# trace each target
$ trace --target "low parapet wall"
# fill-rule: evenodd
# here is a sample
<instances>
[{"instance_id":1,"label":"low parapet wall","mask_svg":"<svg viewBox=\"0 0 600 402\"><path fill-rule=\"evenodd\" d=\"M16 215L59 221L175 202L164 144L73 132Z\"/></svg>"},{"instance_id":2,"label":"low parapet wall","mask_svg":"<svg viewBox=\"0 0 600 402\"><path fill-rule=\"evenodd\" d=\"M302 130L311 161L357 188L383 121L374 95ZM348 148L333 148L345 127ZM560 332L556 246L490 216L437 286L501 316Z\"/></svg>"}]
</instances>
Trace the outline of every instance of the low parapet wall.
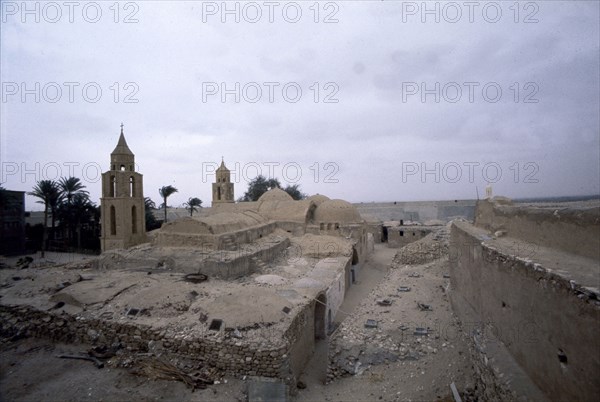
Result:
<instances>
[{"instance_id":1,"label":"low parapet wall","mask_svg":"<svg viewBox=\"0 0 600 402\"><path fill-rule=\"evenodd\" d=\"M256 271L263 264L286 255L286 249L291 245L288 237L267 236L256 242L248 244L238 244L232 243L228 250L214 250L212 243L200 244L196 248L192 247L162 248L148 245L139 249L131 249L124 251L112 251L104 254L92 262L96 268L104 270L124 269L139 270L166 269L183 273L200 273L212 278L231 279L248 275ZM295 257L295 252L291 251L287 253Z\"/></svg>"},{"instance_id":2,"label":"low parapet wall","mask_svg":"<svg viewBox=\"0 0 600 402\"><path fill-rule=\"evenodd\" d=\"M226 250L230 245L243 244L248 244L254 242L258 239L273 233L277 225L274 221L264 224L242 229L220 234L204 233L173 232L169 231L159 231L155 234L153 242L155 246L164 247L196 247L205 250Z\"/></svg>"},{"instance_id":3,"label":"low parapet wall","mask_svg":"<svg viewBox=\"0 0 600 402\"><path fill-rule=\"evenodd\" d=\"M598 298L598 261L542 247L534 248L515 246L521 244L519 240L504 238L494 239L489 232L465 222L457 221L452 224L450 247L451 300L455 311L463 321L475 321L483 324L506 349L535 385L551 400L595 401L600 392L600 344L598 336L600 328L600 302ZM524 385L521 395L528 399L535 399ZM482 381L494 381L492 377L482 377ZM487 383L486 387L495 387L499 385ZM525 249L528 255L520 254ZM493 400L488 394L488 400Z\"/></svg>"},{"instance_id":4,"label":"low parapet wall","mask_svg":"<svg viewBox=\"0 0 600 402\"><path fill-rule=\"evenodd\" d=\"M498 203L488 200L477 201L475 225L493 232L502 231L512 238L520 239L538 245L548 247L583 256L600 260L600 208L596 207L581 209L551 208L539 208L509 203Z\"/></svg>"},{"instance_id":5,"label":"low parapet wall","mask_svg":"<svg viewBox=\"0 0 600 402\"><path fill-rule=\"evenodd\" d=\"M273 260L279 256L283 256L290 244L289 239L285 238L280 241L268 243L245 245L234 250L227 251L223 250L214 252L207 256L207 258L200 259L199 268L193 269L188 273L199 272L212 277L216 277L224 279L238 278L255 272L259 267L259 265ZM183 266L181 262L182 271L187 272Z\"/></svg>"}]
</instances>

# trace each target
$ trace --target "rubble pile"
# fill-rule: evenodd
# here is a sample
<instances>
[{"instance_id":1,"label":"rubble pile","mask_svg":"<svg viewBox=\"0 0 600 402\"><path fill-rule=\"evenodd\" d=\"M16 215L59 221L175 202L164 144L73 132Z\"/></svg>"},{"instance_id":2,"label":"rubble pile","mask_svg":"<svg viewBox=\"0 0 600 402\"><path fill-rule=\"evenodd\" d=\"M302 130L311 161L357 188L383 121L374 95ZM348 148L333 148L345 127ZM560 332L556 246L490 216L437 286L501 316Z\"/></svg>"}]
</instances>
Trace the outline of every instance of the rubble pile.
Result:
<instances>
[{"instance_id":1,"label":"rubble pile","mask_svg":"<svg viewBox=\"0 0 600 402\"><path fill-rule=\"evenodd\" d=\"M178 334L133 322L123 323L98 319L92 319L64 314L58 315L49 312L45 312L26 306L18 306L0 305L0 336L7 341L12 341L16 338L33 336L62 342L117 346L125 353L144 353L170 360L183 358L209 362L220 374L237 376L243 375L276 377L280 376L287 363L286 345L277 347L251 342L244 342L239 339L221 339L214 337L201 337Z\"/></svg>"},{"instance_id":2,"label":"rubble pile","mask_svg":"<svg viewBox=\"0 0 600 402\"><path fill-rule=\"evenodd\" d=\"M399 250L394 258L392 266L396 268L403 265L415 265L424 264L441 258L448 255L449 245L449 226L443 226L438 230L429 234L425 237L415 242L409 244L403 247Z\"/></svg>"}]
</instances>

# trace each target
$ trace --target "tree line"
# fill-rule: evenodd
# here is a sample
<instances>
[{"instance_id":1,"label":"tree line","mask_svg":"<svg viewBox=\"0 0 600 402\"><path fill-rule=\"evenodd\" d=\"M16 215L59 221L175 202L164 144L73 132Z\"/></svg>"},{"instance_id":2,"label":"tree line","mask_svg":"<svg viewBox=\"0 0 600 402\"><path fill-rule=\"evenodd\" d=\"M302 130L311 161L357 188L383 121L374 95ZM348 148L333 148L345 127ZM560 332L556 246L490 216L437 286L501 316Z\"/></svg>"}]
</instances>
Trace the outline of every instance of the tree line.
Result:
<instances>
[{"instance_id":1,"label":"tree line","mask_svg":"<svg viewBox=\"0 0 600 402\"><path fill-rule=\"evenodd\" d=\"M36 229L30 227L27 234L30 239L39 237L38 242L43 257L48 249L50 242L55 247L61 250L78 249L88 249L96 251L100 250L100 207L91 201L85 186L78 177L64 177L57 180L39 180L28 194L38 199L36 202L44 205L44 215L41 233ZM306 194L302 193L298 184L283 187L277 178L268 179L260 175L249 182L247 191L236 201L241 202L256 201L267 191L274 188L280 188L289 194L293 199L298 200L306 198ZM158 192L163 202L158 208L154 201L149 197L145 197L145 218L147 231L159 228L161 224L154 215L153 210L164 209L164 222L167 222L167 199L179 190L169 184L160 188ZM202 206L202 199L195 197L191 197L183 205L192 217Z\"/></svg>"},{"instance_id":2,"label":"tree line","mask_svg":"<svg viewBox=\"0 0 600 402\"><path fill-rule=\"evenodd\" d=\"M33 189L28 195L38 198L36 202L44 205L44 217L41 244L42 258L48 248L49 240L56 241L59 234L61 239L61 248L74 248L81 249L85 241L86 248L99 249L100 208L90 200L89 195L80 179L75 177L63 177L57 181L53 180L42 180L37 182ZM51 229L47 228L49 215L51 219ZM59 224L57 228L56 224L57 220Z\"/></svg>"},{"instance_id":3,"label":"tree line","mask_svg":"<svg viewBox=\"0 0 600 402\"><path fill-rule=\"evenodd\" d=\"M243 196L238 199L238 202L243 202L256 201L266 192L271 189L277 188L281 189L290 195L295 200L301 200L307 197L307 195L301 192L298 184L290 185L283 187L277 178L270 178L268 179L261 175L260 175L249 182L248 189Z\"/></svg>"}]
</instances>

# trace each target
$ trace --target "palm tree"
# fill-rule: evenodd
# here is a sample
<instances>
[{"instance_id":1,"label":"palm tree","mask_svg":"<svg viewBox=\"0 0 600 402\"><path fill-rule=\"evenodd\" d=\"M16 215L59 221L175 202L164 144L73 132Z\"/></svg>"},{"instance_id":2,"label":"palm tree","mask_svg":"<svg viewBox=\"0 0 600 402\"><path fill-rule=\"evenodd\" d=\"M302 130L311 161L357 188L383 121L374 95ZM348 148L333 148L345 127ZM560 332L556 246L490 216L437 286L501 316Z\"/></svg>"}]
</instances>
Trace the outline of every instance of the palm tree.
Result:
<instances>
[{"instance_id":1,"label":"palm tree","mask_svg":"<svg viewBox=\"0 0 600 402\"><path fill-rule=\"evenodd\" d=\"M55 237L55 233L56 219L58 215L58 210L61 205L63 201L63 194L58 184L54 181L56 190L55 191L50 198L49 202L49 206L51 214L51 226L52 230L51 231L52 239L56 238Z\"/></svg>"},{"instance_id":2,"label":"palm tree","mask_svg":"<svg viewBox=\"0 0 600 402\"><path fill-rule=\"evenodd\" d=\"M87 191L83 190L86 186L82 184L80 179L76 177L70 177L68 178L64 177L60 179L58 184L66 199L68 205L70 205L73 197L76 194L89 194Z\"/></svg>"},{"instance_id":3,"label":"palm tree","mask_svg":"<svg viewBox=\"0 0 600 402\"><path fill-rule=\"evenodd\" d=\"M74 194L71 200L71 204L69 206L69 215L74 218L77 237L77 249L81 249L81 231L82 225L92 222L94 220L94 216L96 209L95 205L90 200L86 192L79 192Z\"/></svg>"},{"instance_id":4,"label":"palm tree","mask_svg":"<svg viewBox=\"0 0 600 402\"><path fill-rule=\"evenodd\" d=\"M146 210L147 209L156 209L156 205L154 201L149 197L145 197L144 200Z\"/></svg>"},{"instance_id":5,"label":"palm tree","mask_svg":"<svg viewBox=\"0 0 600 402\"><path fill-rule=\"evenodd\" d=\"M162 198L163 198L164 202L163 207L164 205L164 223L168 222L167 221L167 198L174 193L179 191L174 187L168 184L168 186L164 186L159 189L159 193Z\"/></svg>"},{"instance_id":6,"label":"palm tree","mask_svg":"<svg viewBox=\"0 0 600 402\"><path fill-rule=\"evenodd\" d=\"M185 208L190 211L190 216L193 216L193 212L197 211L197 210L196 206L201 208L202 201L198 198L196 197L192 197L194 198L189 198L187 202L185 203L184 204Z\"/></svg>"},{"instance_id":7,"label":"palm tree","mask_svg":"<svg viewBox=\"0 0 600 402\"><path fill-rule=\"evenodd\" d=\"M55 210L61 197L59 186L54 180L42 180L38 181L32 192L28 192L28 195L30 195L40 199L37 203L44 204L44 221L42 241L42 245L41 256L44 257L47 246L47 240L48 236L47 229L48 213L49 209ZM53 214L53 223L54 221L54 212Z\"/></svg>"},{"instance_id":8,"label":"palm tree","mask_svg":"<svg viewBox=\"0 0 600 402\"><path fill-rule=\"evenodd\" d=\"M62 177L58 184L62 194L66 200L66 205L64 217L66 218L67 238L71 240L73 229L73 214L71 208L74 197L85 196L89 202L87 197L89 193L83 189L86 187L82 184L80 179L75 177L68 177L70 178ZM83 201L83 198L78 201Z\"/></svg>"},{"instance_id":9,"label":"palm tree","mask_svg":"<svg viewBox=\"0 0 600 402\"><path fill-rule=\"evenodd\" d=\"M145 213L146 231L150 231L158 228L161 226L157 222L153 212L157 208L155 203L149 196L144 198L145 209Z\"/></svg>"}]
</instances>

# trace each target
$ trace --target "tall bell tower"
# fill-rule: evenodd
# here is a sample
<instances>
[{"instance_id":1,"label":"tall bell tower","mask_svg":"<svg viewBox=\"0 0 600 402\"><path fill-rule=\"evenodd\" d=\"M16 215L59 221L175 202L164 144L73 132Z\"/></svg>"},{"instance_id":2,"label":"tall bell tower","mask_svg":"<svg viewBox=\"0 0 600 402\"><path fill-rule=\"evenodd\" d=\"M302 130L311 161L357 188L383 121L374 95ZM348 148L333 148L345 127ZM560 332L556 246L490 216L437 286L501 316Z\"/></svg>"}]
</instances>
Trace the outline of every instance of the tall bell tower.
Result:
<instances>
[{"instance_id":1,"label":"tall bell tower","mask_svg":"<svg viewBox=\"0 0 600 402\"><path fill-rule=\"evenodd\" d=\"M111 154L110 170L102 174L101 223L101 245L102 251L117 249L125 249L146 241L145 226L145 208L143 192L143 179L140 173L135 172L135 157L126 142L123 131L123 124L121 124L121 133L116 147Z\"/></svg>"},{"instance_id":2,"label":"tall bell tower","mask_svg":"<svg viewBox=\"0 0 600 402\"><path fill-rule=\"evenodd\" d=\"M212 183L212 206L225 203L234 203L234 184L230 180L230 170L226 168L226 167L222 158L222 162L220 166L216 171L216 183Z\"/></svg>"}]
</instances>

